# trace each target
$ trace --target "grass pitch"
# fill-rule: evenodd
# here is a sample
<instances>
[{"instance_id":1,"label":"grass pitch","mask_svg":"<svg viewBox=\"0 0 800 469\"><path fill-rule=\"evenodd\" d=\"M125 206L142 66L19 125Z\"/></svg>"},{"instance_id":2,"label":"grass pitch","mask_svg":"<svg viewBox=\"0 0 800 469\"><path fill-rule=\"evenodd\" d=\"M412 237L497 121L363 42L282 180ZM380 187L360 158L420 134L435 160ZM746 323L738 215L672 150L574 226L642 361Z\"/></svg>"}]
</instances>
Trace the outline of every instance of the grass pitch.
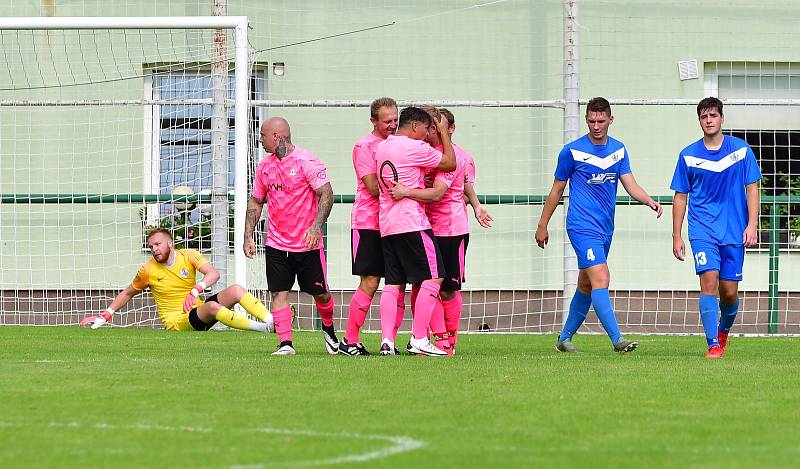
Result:
<instances>
[{"instance_id":1,"label":"grass pitch","mask_svg":"<svg viewBox=\"0 0 800 469\"><path fill-rule=\"evenodd\" d=\"M332 357L325 353L321 333L296 333L297 357L271 357L277 337L241 332L171 333L159 330L0 327L0 467L337 467L697 467L713 465L736 467L795 467L800 453L800 340L793 338L733 338L723 360L704 360L704 339L696 337L639 336L640 349L630 355L615 355L606 336L577 336L574 342L581 352L575 356L554 352L555 336L519 335L463 335L458 356L446 359L415 357ZM366 346L376 352L379 337L367 333Z\"/></svg>"}]
</instances>

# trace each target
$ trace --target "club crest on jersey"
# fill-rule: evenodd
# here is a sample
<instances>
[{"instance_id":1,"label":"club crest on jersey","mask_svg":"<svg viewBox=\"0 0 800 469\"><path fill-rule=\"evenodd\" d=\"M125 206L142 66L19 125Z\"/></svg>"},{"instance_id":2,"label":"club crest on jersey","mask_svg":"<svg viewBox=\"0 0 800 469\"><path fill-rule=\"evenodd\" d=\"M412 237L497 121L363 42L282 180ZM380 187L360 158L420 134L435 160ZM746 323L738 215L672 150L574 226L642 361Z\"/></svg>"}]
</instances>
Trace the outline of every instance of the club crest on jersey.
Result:
<instances>
[{"instance_id":1,"label":"club crest on jersey","mask_svg":"<svg viewBox=\"0 0 800 469\"><path fill-rule=\"evenodd\" d=\"M189 277L189 273L187 269L183 268L185 269L181 269L180 274L182 278L187 278Z\"/></svg>"},{"instance_id":2,"label":"club crest on jersey","mask_svg":"<svg viewBox=\"0 0 800 469\"><path fill-rule=\"evenodd\" d=\"M294 176L295 176L297 172L295 168L292 168L289 173L289 175L293 177Z\"/></svg>"},{"instance_id":3,"label":"club crest on jersey","mask_svg":"<svg viewBox=\"0 0 800 469\"><path fill-rule=\"evenodd\" d=\"M603 173L595 174L593 173L591 178L587 180L587 184L602 184L607 182L614 183L616 178L616 173Z\"/></svg>"}]
</instances>

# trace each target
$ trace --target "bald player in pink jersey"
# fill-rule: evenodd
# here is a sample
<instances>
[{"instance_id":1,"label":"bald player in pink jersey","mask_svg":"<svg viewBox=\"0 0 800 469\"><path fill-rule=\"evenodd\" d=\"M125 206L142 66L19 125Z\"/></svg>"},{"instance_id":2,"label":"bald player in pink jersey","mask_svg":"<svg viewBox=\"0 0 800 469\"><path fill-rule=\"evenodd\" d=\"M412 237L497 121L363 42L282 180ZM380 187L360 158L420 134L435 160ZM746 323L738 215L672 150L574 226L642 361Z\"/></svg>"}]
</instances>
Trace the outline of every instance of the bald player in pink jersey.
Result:
<instances>
[{"instance_id":1,"label":"bald player in pink jersey","mask_svg":"<svg viewBox=\"0 0 800 469\"><path fill-rule=\"evenodd\" d=\"M252 258L257 254L253 233L266 201L268 212L268 227L266 243L266 276L270 293L275 332L279 335L280 343L274 355L295 355L292 340L292 314L287 292L293 287L296 278L301 290L313 296L321 319L326 349L330 355L338 353L338 342L333 325L334 300L328 289L325 254L322 242L322 226L329 216L333 202L333 194L326 166L313 154L292 144L289 123L283 118L274 116L261 125L261 143L267 154L256 169L252 193L247 208L243 248L246 256Z\"/></svg>"},{"instance_id":2,"label":"bald player in pink jersey","mask_svg":"<svg viewBox=\"0 0 800 469\"><path fill-rule=\"evenodd\" d=\"M394 350L393 333L397 310L397 299L405 283L420 284L420 293L416 299L412 336L406 349L411 353L432 356L448 356L446 352L432 345L428 338L428 329L432 312L436 304L444 272L442 257L422 204L411 198L394 200L389 190L397 184L413 189L424 188L424 173L430 169L448 172L455 169L455 156L447 131L447 122L444 118L436 122L435 128L442 140L444 152L440 152L424 141L434 124L433 120L427 112L415 107L408 107L401 112L396 135L391 135L378 145L376 153L379 185L381 189L379 219L385 267L385 283L380 302L381 324L383 339L381 349Z\"/></svg>"},{"instance_id":3,"label":"bald player in pink jersey","mask_svg":"<svg viewBox=\"0 0 800 469\"><path fill-rule=\"evenodd\" d=\"M360 283L353 295L349 307L347 323L345 334L339 345L339 353L350 356L370 355L360 340L359 333L371 306L374 295L384 274L384 265L378 216L379 208L379 193L375 155L377 145L395 132L397 128L398 112L396 102L391 98L383 97L372 101L370 108L370 120L373 126L373 130L357 142L353 149L352 158L357 180L357 188L351 216L352 275L360 275ZM398 298L397 313L399 318L395 326L395 333L401 322L405 306L403 293Z\"/></svg>"}]
</instances>

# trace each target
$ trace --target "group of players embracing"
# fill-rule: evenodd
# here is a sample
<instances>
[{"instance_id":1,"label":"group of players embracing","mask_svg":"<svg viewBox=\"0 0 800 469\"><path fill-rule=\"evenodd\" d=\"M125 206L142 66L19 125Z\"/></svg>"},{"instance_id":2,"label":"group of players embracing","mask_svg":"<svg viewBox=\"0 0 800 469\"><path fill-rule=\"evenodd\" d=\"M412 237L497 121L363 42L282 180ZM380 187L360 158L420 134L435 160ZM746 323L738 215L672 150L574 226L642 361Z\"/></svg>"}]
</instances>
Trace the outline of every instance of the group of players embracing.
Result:
<instances>
[{"instance_id":1,"label":"group of players embracing","mask_svg":"<svg viewBox=\"0 0 800 469\"><path fill-rule=\"evenodd\" d=\"M460 287L465 280L465 257L469 239L469 223L466 205L471 205L478 223L485 228L491 226L492 218L479 202L474 189L476 164L470 155L450 140L456 128L453 112L428 106L404 108L399 115L395 101L390 98L378 98L370 106L373 130L358 141L353 148L353 162L357 180L357 189L351 217L352 273L360 277L360 283L351 299L344 339L338 344L338 352L350 356L370 354L359 341L359 331L365 320L382 276L385 280L379 303L382 338L380 355L398 354L395 344L396 336L404 316L406 286L411 284L412 335L406 347L411 355L446 356L455 353L463 303Z\"/></svg>"}]
</instances>

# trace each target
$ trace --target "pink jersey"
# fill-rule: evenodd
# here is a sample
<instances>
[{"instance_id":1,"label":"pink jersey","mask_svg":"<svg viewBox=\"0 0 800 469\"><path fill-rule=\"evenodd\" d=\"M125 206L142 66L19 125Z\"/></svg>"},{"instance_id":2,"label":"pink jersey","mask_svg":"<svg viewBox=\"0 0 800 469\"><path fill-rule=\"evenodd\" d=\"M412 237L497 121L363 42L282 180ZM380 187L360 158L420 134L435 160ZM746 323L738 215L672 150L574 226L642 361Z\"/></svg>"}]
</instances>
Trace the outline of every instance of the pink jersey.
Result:
<instances>
[{"instance_id":1,"label":"pink jersey","mask_svg":"<svg viewBox=\"0 0 800 469\"><path fill-rule=\"evenodd\" d=\"M266 245L283 251L300 252L308 251L304 244L303 236L305 232L313 223L318 211L318 199L315 190L330 182L325 164L310 152L295 146L294 150L281 160L273 154L268 154L259 164L255 173L252 196L257 199L267 199L268 217L268 229ZM319 244L314 249L322 248L321 237Z\"/></svg>"},{"instance_id":2,"label":"pink jersey","mask_svg":"<svg viewBox=\"0 0 800 469\"><path fill-rule=\"evenodd\" d=\"M459 152L465 156L468 160L468 164L466 174L466 182L474 185L476 177L476 169L475 165L474 160L471 155L455 144L453 144L454 151L458 154Z\"/></svg>"},{"instance_id":3,"label":"pink jersey","mask_svg":"<svg viewBox=\"0 0 800 469\"><path fill-rule=\"evenodd\" d=\"M375 155L377 145L384 140L370 132L356 143L353 149L352 158L357 180L357 189L351 213L351 228L356 229L364 229L379 230L378 214L379 210L379 198L371 195L362 181L363 177L370 174L377 174Z\"/></svg>"},{"instance_id":4,"label":"pink jersey","mask_svg":"<svg viewBox=\"0 0 800 469\"><path fill-rule=\"evenodd\" d=\"M449 188L440 201L426 204L426 213L435 236L456 236L469 233L469 225L464 196L464 187L467 180L469 167L472 160L468 154L454 145L454 149L456 157L456 170L446 173L438 172L434 179L444 182Z\"/></svg>"},{"instance_id":5,"label":"pink jersey","mask_svg":"<svg viewBox=\"0 0 800 469\"><path fill-rule=\"evenodd\" d=\"M405 136L391 135L377 146L376 157L379 185L381 189L379 219L381 236L386 236L401 233L425 230L431 228L430 224L426 216L423 204L409 198L395 201L386 191L395 181L410 188L424 188L424 171L428 168L434 168L438 166L442 158L442 153L421 140L415 140Z\"/></svg>"}]
</instances>

